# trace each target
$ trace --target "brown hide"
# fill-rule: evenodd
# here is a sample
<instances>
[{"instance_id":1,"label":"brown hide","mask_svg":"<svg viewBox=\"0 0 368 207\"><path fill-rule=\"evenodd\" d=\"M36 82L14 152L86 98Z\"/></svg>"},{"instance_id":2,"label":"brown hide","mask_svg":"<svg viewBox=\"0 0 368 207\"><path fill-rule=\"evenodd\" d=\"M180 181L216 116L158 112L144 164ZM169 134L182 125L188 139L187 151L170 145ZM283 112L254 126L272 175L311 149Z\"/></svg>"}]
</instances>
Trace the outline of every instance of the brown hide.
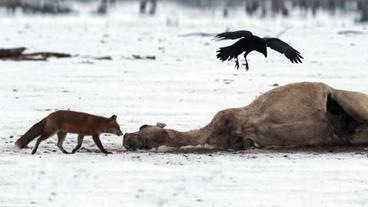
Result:
<instances>
[{"instance_id":1,"label":"brown hide","mask_svg":"<svg viewBox=\"0 0 368 207\"><path fill-rule=\"evenodd\" d=\"M367 125L368 117L368 96L362 93L338 90L332 88L322 83L301 82L282 86L269 91L260 96L248 105L244 107L228 109L218 112L209 124L201 129L184 132L180 132L157 126L147 126L136 133L126 134L124 141L135 142L147 140L156 146L165 145L177 147L186 145L209 144L223 148L244 149L252 145L262 147L284 146L289 147L315 145L343 145L368 143L368 129ZM126 148L130 149L127 143Z\"/></svg>"}]
</instances>

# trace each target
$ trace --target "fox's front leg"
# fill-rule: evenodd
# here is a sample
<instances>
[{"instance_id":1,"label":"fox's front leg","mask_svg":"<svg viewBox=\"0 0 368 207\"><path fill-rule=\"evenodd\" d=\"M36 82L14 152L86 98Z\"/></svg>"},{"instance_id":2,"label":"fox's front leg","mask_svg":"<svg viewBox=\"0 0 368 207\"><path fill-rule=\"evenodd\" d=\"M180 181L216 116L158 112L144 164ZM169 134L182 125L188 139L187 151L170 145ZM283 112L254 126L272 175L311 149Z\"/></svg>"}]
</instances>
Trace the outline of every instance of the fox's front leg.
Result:
<instances>
[{"instance_id":1,"label":"fox's front leg","mask_svg":"<svg viewBox=\"0 0 368 207\"><path fill-rule=\"evenodd\" d=\"M74 153L80 149L81 148L84 137L83 135L78 135L78 139L76 147L73 149L72 153Z\"/></svg>"},{"instance_id":2,"label":"fox's front leg","mask_svg":"<svg viewBox=\"0 0 368 207\"><path fill-rule=\"evenodd\" d=\"M105 150L101 142L98 133L97 135L93 135L92 137L94 141L97 146L101 151L102 152L106 154L112 154L112 152L109 152Z\"/></svg>"}]
</instances>

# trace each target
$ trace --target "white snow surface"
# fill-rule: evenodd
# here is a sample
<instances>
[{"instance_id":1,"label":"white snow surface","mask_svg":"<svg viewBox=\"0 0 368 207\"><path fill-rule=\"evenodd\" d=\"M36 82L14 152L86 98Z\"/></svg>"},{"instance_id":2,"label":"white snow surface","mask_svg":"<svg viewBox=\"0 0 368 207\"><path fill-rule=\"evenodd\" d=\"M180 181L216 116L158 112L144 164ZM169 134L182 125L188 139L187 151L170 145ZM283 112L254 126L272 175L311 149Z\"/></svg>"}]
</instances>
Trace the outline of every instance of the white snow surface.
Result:
<instances>
[{"instance_id":1,"label":"white snow surface","mask_svg":"<svg viewBox=\"0 0 368 207\"><path fill-rule=\"evenodd\" d=\"M112 56L112 61L77 57L69 59L51 59L46 62L24 62L0 61L0 206L214 206L218 207L231 206L368 206L368 153L351 151L338 153L320 152L283 152L259 150L240 152L177 153L161 151L149 151L127 152L122 148L122 138L114 135L101 135L103 146L115 154L106 156L101 154L90 138L85 139L83 147L78 153L70 155L62 154L55 145L55 136L42 143L36 155L31 155L31 149L15 150L14 142L35 123L56 109L69 109L107 116L116 114L124 132L134 132L143 124L166 123L168 128L187 131L207 124L218 110L246 105L260 94L273 88L273 84L284 84L301 81L322 81L334 87L368 93L367 81L368 47L368 31L366 25L355 23L345 16L321 14L315 19L302 14L289 20L277 17L260 19L237 14L224 18L216 13L173 9L168 2L157 9L161 12L154 16L138 16L138 5L127 4L121 12L115 12L106 17L85 15L67 17L31 16L0 17L2 47L26 46L31 51L56 51L88 56ZM215 54L217 48L233 42L214 42L211 37L194 36L184 37L180 35L197 32L218 33L227 30L248 29L261 36L273 36L285 30L281 38L300 51L305 58L303 64L293 65L283 56L271 50L267 59L257 52L249 55L250 71L235 70L233 62L223 63L217 60ZM76 135L68 134L65 148L70 151L76 145ZM130 60L132 54L156 56L156 60ZM358 34L337 34L347 30L362 32Z\"/></svg>"}]
</instances>

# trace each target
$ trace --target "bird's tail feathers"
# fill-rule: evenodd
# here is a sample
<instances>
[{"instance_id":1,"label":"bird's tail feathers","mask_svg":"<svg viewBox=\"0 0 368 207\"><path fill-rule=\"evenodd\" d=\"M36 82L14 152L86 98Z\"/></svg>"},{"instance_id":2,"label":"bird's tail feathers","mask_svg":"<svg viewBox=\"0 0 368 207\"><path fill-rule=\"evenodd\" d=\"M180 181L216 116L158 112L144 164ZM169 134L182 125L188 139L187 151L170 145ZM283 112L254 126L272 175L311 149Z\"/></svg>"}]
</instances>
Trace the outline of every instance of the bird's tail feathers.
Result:
<instances>
[{"instance_id":1,"label":"bird's tail feathers","mask_svg":"<svg viewBox=\"0 0 368 207\"><path fill-rule=\"evenodd\" d=\"M239 54L238 55L236 51L233 47L232 49L232 46L227 46L229 47L221 47L217 52L217 58L221 60L222 61L230 60L236 58Z\"/></svg>"}]
</instances>

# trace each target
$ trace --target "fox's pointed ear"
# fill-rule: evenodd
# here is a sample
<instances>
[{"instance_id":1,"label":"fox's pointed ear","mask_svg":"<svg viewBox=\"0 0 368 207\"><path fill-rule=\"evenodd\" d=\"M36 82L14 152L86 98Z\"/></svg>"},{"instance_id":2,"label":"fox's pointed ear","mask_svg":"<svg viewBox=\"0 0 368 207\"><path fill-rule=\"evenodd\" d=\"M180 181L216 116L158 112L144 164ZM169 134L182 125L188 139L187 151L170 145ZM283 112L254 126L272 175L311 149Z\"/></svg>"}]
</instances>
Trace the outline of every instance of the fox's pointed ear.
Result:
<instances>
[{"instance_id":1,"label":"fox's pointed ear","mask_svg":"<svg viewBox=\"0 0 368 207\"><path fill-rule=\"evenodd\" d=\"M163 128L167 125L165 123L157 122L156 125L158 127Z\"/></svg>"},{"instance_id":2,"label":"fox's pointed ear","mask_svg":"<svg viewBox=\"0 0 368 207\"><path fill-rule=\"evenodd\" d=\"M110 117L110 119L116 121L117 117L118 116L114 115Z\"/></svg>"}]
</instances>

